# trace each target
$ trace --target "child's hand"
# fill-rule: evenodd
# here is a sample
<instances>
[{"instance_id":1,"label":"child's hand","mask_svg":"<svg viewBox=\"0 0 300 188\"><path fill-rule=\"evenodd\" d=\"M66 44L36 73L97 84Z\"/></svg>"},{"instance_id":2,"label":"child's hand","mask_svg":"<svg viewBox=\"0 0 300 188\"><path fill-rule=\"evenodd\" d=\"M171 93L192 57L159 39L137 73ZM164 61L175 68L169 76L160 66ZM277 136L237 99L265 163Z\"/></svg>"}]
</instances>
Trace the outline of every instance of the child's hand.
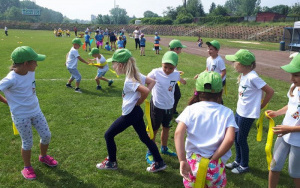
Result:
<instances>
[{"instance_id":1,"label":"child's hand","mask_svg":"<svg viewBox=\"0 0 300 188\"><path fill-rule=\"evenodd\" d=\"M272 118L277 117L278 116L276 112L277 111L267 110L266 113ZM267 116L267 118L268 118L268 117Z\"/></svg>"},{"instance_id":2,"label":"child's hand","mask_svg":"<svg viewBox=\"0 0 300 188\"><path fill-rule=\"evenodd\" d=\"M190 182L191 182L191 180L190 176L192 173L190 166L186 161L180 161L180 173L183 178Z\"/></svg>"},{"instance_id":3,"label":"child's hand","mask_svg":"<svg viewBox=\"0 0 300 188\"><path fill-rule=\"evenodd\" d=\"M291 132L292 132L292 128L291 126L283 125L278 125L274 127L273 128L274 135L275 133L276 135L277 133L278 137L282 137L282 136Z\"/></svg>"},{"instance_id":4,"label":"child's hand","mask_svg":"<svg viewBox=\"0 0 300 188\"><path fill-rule=\"evenodd\" d=\"M198 73L197 75L195 75L194 79L197 79L199 75Z\"/></svg>"}]
</instances>

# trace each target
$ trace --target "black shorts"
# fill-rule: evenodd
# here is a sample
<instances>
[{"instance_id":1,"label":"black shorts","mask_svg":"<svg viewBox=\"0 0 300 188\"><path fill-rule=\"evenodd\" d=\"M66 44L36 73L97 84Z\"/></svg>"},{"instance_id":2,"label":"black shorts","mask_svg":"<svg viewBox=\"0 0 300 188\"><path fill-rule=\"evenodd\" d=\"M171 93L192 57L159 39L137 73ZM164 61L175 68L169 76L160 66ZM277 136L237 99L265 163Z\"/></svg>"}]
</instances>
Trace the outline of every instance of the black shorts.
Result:
<instances>
[{"instance_id":1,"label":"black shorts","mask_svg":"<svg viewBox=\"0 0 300 188\"><path fill-rule=\"evenodd\" d=\"M114 36L110 36L110 42L115 42L116 41L116 37Z\"/></svg>"},{"instance_id":2,"label":"black shorts","mask_svg":"<svg viewBox=\"0 0 300 188\"><path fill-rule=\"evenodd\" d=\"M155 46L155 50L159 50L159 46Z\"/></svg>"},{"instance_id":3,"label":"black shorts","mask_svg":"<svg viewBox=\"0 0 300 188\"><path fill-rule=\"evenodd\" d=\"M163 127L168 128L170 127L170 123L173 117L173 109L162 109L155 107L151 98L150 105L150 112L151 120L153 131L159 130L161 123Z\"/></svg>"},{"instance_id":4,"label":"black shorts","mask_svg":"<svg viewBox=\"0 0 300 188\"><path fill-rule=\"evenodd\" d=\"M145 47L145 45L140 45L140 47Z\"/></svg>"}]
</instances>

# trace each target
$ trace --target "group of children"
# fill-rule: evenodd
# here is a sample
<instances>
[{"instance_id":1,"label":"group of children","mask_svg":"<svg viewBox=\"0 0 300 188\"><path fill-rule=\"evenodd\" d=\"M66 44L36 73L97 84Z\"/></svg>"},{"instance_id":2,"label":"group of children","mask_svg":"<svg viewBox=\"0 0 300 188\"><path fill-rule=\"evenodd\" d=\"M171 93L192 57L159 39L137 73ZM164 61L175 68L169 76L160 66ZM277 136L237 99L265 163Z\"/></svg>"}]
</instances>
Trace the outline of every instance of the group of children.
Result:
<instances>
[{"instance_id":1,"label":"group of children","mask_svg":"<svg viewBox=\"0 0 300 188\"><path fill-rule=\"evenodd\" d=\"M70 37L70 30L69 29L63 30L60 28L56 29L56 27L53 32L55 34L53 35L57 37L61 37L65 36Z\"/></svg>"},{"instance_id":2,"label":"group of children","mask_svg":"<svg viewBox=\"0 0 300 188\"><path fill-rule=\"evenodd\" d=\"M136 65L136 61L128 49L119 49L115 51L111 58L106 60L99 52L99 48L93 48L90 53L99 64L99 71L95 79L98 85L100 79L112 84L112 80L108 80L103 77L107 68L107 63L111 62L114 70L119 74L126 74L122 96L123 100L122 107L122 115L116 120L112 124L106 132L105 137L108 155L103 161L95 166L99 169L118 169L114 137L132 125L142 141L149 149L146 155L147 161L150 165L146 171L155 172L163 170L167 167L160 154L155 142L155 137L161 124L162 125L161 140L161 153L173 156L177 156L180 163L180 173L183 177L183 183L185 187L194 187L199 172L202 161L208 160L207 172L205 180L206 187L226 187L226 181L225 167L231 169L233 173L239 174L249 171L249 150L247 142L247 137L253 122L259 115L261 110L270 100L274 92L257 74L254 70L256 65L254 54L247 50L241 49L233 55L226 55L225 58L229 61L234 62L234 68L240 75L238 79L239 84L237 110L235 116L232 110L221 104L223 87L226 82L226 68L222 59L218 54L221 45L215 40L206 43L208 47L207 69L196 77L195 91L189 101L188 105L176 120L178 124L175 133L175 145L177 154L167 147L171 120L173 116L175 99L174 95L176 82L187 83L180 76L180 72L176 68L178 64L178 55L184 47L178 40L174 40L169 43L170 51L166 52L162 58L162 67L153 69L147 76L140 73ZM46 153L47 151L51 136L46 119L41 111L35 91L35 69L38 61L43 61L46 56L36 53L31 47L23 46L15 49L11 55L13 65L8 75L0 81L0 91L4 92L6 99L0 94L0 101L9 105L13 120L20 134L22 141L22 155L24 163L24 168L21 172L25 179L35 179L36 175L30 163L32 142L32 135L31 124L35 127L41 138L40 143L40 154L39 161L49 166L55 166L59 163ZM289 172L298 188L300 184L300 173L298 156L300 158L300 135L299 116L294 116L295 113L299 113L300 93L300 55L296 55L290 63L280 68L291 74L292 85L288 93L289 103L281 109L276 111L268 110L269 117L274 117L286 114L282 124L274 127L274 133L278 135L274 149L274 155L269 176L269 187L276 187L280 172L288 155L289 155ZM78 49L83 43L76 37L72 42L73 46L68 54L66 64L71 76L66 86L71 87L71 83L75 78L76 84L75 91L80 92L79 85L81 76L77 69L77 61L79 60L86 64L90 64L79 56ZM150 114L154 132L153 141L148 137L143 118L143 112L140 106L148 96L151 91ZM231 155L230 147L235 143L236 153L235 161L225 164Z\"/></svg>"}]
</instances>

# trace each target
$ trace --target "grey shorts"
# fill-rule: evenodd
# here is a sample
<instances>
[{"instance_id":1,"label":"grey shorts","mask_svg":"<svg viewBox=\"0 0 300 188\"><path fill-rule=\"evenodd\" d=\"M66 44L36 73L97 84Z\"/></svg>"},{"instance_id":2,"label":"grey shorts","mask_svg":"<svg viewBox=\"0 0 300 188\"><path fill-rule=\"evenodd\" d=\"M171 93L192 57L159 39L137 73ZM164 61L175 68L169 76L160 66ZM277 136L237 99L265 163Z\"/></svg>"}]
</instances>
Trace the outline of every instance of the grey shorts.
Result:
<instances>
[{"instance_id":1,"label":"grey shorts","mask_svg":"<svg viewBox=\"0 0 300 188\"><path fill-rule=\"evenodd\" d=\"M80 82L81 80L81 76L78 70L76 69L68 69L68 71L69 71L71 75L70 79L74 80L75 78L76 82Z\"/></svg>"},{"instance_id":2,"label":"grey shorts","mask_svg":"<svg viewBox=\"0 0 300 188\"><path fill-rule=\"evenodd\" d=\"M293 146L285 142L282 137L277 137L274 148L273 157L271 164L271 171L281 171L284 166L287 157L288 155L288 167L289 175L293 178L300 178L300 152L300 147Z\"/></svg>"}]
</instances>

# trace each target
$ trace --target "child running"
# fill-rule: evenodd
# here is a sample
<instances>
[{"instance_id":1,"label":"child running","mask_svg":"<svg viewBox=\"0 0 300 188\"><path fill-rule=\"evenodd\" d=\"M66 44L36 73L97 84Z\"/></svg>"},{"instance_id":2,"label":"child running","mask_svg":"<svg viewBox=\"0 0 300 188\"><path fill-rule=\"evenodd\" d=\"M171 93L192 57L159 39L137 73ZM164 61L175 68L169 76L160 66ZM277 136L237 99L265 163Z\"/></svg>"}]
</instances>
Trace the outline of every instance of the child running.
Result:
<instances>
[{"instance_id":1,"label":"child running","mask_svg":"<svg viewBox=\"0 0 300 188\"><path fill-rule=\"evenodd\" d=\"M159 48L160 37L159 37L157 32L155 32L154 41L154 47L156 54L159 54L159 50L160 46Z\"/></svg>"},{"instance_id":2,"label":"child running","mask_svg":"<svg viewBox=\"0 0 300 188\"><path fill-rule=\"evenodd\" d=\"M130 51L126 49L117 49L111 58L106 61L108 62L112 62L114 70L119 74L125 74L126 78L124 83L123 94L122 114L110 127L105 134L105 138L108 152L108 156L103 162L96 165L97 169L108 169L113 170L117 169L117 164L116 153L117 149L115 144L114 137L132 125L134 129L138 134L140 139L148 148L153 154L154 158L154 162L147 169L148 172L155 172L163 170L167 167L160 155L157 147L155 143L151 141L147 134L145 124L143 118L143 112L140 106L144 101L155 84L154 80L139 73L135 60L132 56ZM143 86L147 83L147 87Z\"/></svg>"},{"instance_id":3,"label":"child running","mask_svg":"<svg viewBox=\"0 0 300 188\"><path fill-rule=\"evenodd\" d=\"M178 123L175 133L175 144L180 164L180 173L183 177L183 181L184 187L189 188L194 187L195 181L205 181L205 187L225 187L226 185L225 163L231 157L231 151L230 149L234 142L235 132L238 128L236 124L232 110L220 104L222 93L222 81L221 77L218 73L209 71L209 72L206 71L201 73L196 81L196 90L189 102L189 106L182 112L176 120ZM203 169L199 169L199 163L205 158L210 160L205 180L196 179L197 173ZM185 133L187 133L186 141L184 146Z\"/></svg>"},{"instance_id":4,"label":"child running","mask_svg":"<svg viewBox=\"0 0 300 188\"><path fill-rule=\"evenodd\" d=\"M44 55L38 54L31 48L27 46L22 46L17 48L12 52L11 57L13 64L11 70L5 78L0 81L0 89L5 95L6 99L0 95L1 101L9 105L13 121L20 135L22 142L22 146L21 153L24 164L24 168L21 172L24 178L31 180L36 179L36 175L32 166L31 165L31 149L33 145L33 137L32 126L36 129L40 137L40 152L39 161L51 167L57 166L57 161L47 154L48 147L51 139L51 134L46 120L40 108L38 99L36 95L35 72L37 65L37 61L43 61L46 56Z\"/></svg>"},{"instance_id":5,"label":"child running","mask_svg":"<svg viewBox=\"0 0 300 188\"><path fill-rule=\"evenodd\" d=\"M293 59L290 63L280 68L291 74L291 78L292 84L287 95L289 99L288 104L282 108L276 111L267 110L268 115L273 118L281 115L285 115L282 124L277 126L273 128L273 132L278 135L274 146L273 157L269 173L269 188L275 188L278 183L281 171L283 167L287 157L288 157L288 170L290 175L293 179L296 187L300 187L300 135L300 123L299 119L300 105L299 106L300 100L300 56L299 54L293 58Z\"/></svg>"},{"instance_id":6,"label":"child running","mask_svg":"<svg viewBox=\"0 0 300 188\"><path fill-rule=\"evenodd\" d=\"M177 156L175 152L171 150L167 147L170 127L170 123L173 117L174 92L175 84L179 81L184 84L186 84L186 81L180 77L180 73L178 71L174 71L178 63L178 54L172 51L167 51L164 55L162 59L162 67L154 69L147 75L156 81L156 85L153 87L151 100L150 103L150 109L151 107L150 113L152 125L154 136L153 140L155 143L155 138L159 128L162 123L161 140L161 153L172 156ZM148 150L146 154L147 163L151 164L153 161L153 156L152 152Z\"/></svg>"},{"instance_id":7,"label":"child running","mask_svg":"<svg viewBox=\"0 0 300 188\"><path fill-rule=\"evenodd\" d=\"M234 68L240 75L238 78L239 87L238 92L239 92L238 97L237 109L236 112L235 119L239 129L235 136L236 157L234 162L226 164L226 168L231 169L233 173L239 174L244 173L249 171L249 165L248 167L249 157L249 149L247 141L248 134L253 123L255 119L259 117L261 109L265 107L272 97L274 93L274 90L262 80L254 70L256 66L255 58L254 54L249 51L244 49L241 49L233 55L226 55L225 58L229 61L234 62ZM263 94L265 94L263 99Z\"/></svg>"},{"instance_id":8,"label":"child running","mask_svg":"<svg viewBox=\"0 0 300 188\"><path fill-rule=\"evenodd\" d=\"M102 88L100 84L100 80L102 80L108 82L108 86L111 86L113 84L113 80L108 80L108 79L104 77L109 68L105 58L100 52L98 48L93 48L89 54L90 55L96 59L90 59L90 61L95 61L101 65L97 66L98 67L97 76L96 75L95 80L97 84L96 90L101 90Z\"/></svg>"},{"instance_id":9,"label":"child running","mask_svg":"<svg viewBox=\"0 0 300 188\"><path fill-rule=\"evenodd\" d=\"M87 53L87 49L89 45L89 51L91 51L90 37L90 34L89 36L88 31L86 31L85 34L84 39L85 37L85 41L86 47L85 45L85 50Z\"/></svg>"},{"instance_id":10,"label":"child running","mask_svg":"<svg viewBox=\"0 0 300 188\"><path fill-rule=\"evenodd\" d=\"M72 47L67 55L66 66L71 75L71 76L66 85L66 87L70 88L74 88L71 85L71 84L75 78L76 82L76 85L75 92L82 93L82 92L79 87L80 86L81 76L77 68L78 60L86 64L90 64L87 62L82 58L80 56L78 52L78 50L83 43L81 41L79 38L74 38L72 41L73 47Z\"/></svg>"},{"instance_id":11,"label":"child running","mask_svg":"<svg viewBox=\"0 0 300 188\"><path fill-rule=\"evenodd\" d=\"M140 43L140 56L145 56L145 50L146 40L143 33L141 34Z\"/></svg>"}]
</instances>

